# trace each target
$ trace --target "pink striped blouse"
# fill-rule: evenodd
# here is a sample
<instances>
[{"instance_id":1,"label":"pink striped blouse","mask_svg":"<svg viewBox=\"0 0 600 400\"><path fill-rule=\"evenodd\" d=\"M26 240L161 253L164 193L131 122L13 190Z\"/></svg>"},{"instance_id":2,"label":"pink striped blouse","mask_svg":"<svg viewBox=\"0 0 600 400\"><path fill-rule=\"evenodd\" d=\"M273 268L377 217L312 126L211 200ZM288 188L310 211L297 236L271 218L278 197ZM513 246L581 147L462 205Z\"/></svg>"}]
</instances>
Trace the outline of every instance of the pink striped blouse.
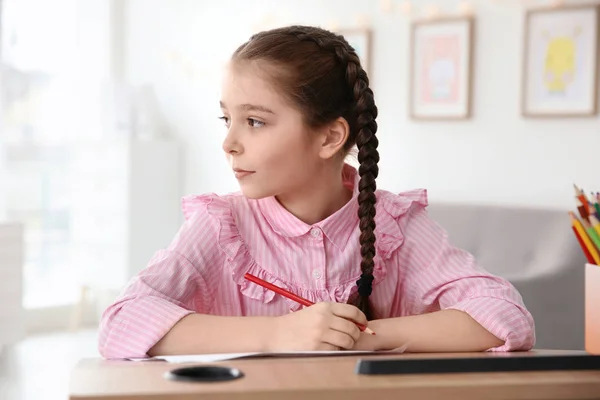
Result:
<instances>
[{"instance_id":1,"label":"pink striped blouse","mask_svg":"<svg viewBox=\"0 0 600 400\"><path fill-rule=\"evenodd\" d=\"M176 237L167 249L157 252L147 267L131 280L120 296L103 314L100 326L99 351L106 358L142 357L182 318L191 313L236 316L278 316L299 309L300 305L243 279L246 271L315 302L326 301L345 302L355 290L360 273L360 264L357 189L358 178L355 168L345 166L344 183L355 190L353 200L321 222L309 225L299 220L280 205L274 197L252 200L240 194L191 196L183 198L183 210L186 220ZM380 316L391 317L421 314L443 309L463 310L506 344L492 351L528 350L535 344L534 322L520 295L509 282L480 268L470 254L451 245L444 230L426 215L426 190L417 190L398 194L377 190L376 251L372 300Z\"/></svg>"}]
</instances>

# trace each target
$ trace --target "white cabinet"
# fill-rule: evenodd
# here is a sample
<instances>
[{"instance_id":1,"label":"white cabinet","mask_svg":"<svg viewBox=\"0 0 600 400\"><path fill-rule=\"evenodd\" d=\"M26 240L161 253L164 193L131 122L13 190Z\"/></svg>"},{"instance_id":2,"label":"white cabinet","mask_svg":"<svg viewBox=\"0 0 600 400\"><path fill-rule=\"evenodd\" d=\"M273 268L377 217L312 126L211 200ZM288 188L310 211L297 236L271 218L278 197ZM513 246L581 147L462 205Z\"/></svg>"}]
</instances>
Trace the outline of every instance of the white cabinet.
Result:
<instances>
[{"instance_id":1,"label":"white cabinet","mask_svg":"<svg viewBox=\"0 0 600 400\"><path fill-rule=\"evenodd\" d=\"M155 252L168 246L181 225L180 161L178 143L166 140L114 139L75 144L73 153L71 182L72 190L71 231L71 266L76 271L83 286L105 289L120 289L132 276L145 267Z\"/></svg>"},{"instance_id":2,"label":"white cabinet","mask_svg":"<svg viewBox=\"0 0 600 400\"><path fill-rule=\"evenodd\" d=\"M23 337L24 333L24 313L22 304L23 282L24 249L23 242L24 233L22 224L0 222L0 340L0 349L3 345L14 343Z\"/></svg>"}]
</instances>

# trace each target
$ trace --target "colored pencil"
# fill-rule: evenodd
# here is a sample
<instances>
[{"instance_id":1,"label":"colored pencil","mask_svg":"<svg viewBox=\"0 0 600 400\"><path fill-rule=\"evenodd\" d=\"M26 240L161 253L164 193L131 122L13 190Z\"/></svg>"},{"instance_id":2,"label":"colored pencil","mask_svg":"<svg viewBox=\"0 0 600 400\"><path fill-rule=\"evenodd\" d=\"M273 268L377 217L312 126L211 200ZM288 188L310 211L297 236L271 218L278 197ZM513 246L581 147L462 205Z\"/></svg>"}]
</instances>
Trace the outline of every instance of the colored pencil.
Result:
<instances>
[{"instance_id":1,"label":"colored pencil","mask_svg":"<svg viewBox=\"0 0 600 400\"><path fill-rule=\"evenodd\" d=\"M588 220L590 214L589 213L589 208L587 208L584 206L579 198L576 198L576 207L579 213L579 214L583 220Z\"/></svg>"},{"instance_id":2,"label":"colored pencil","mask_svg":"<svg viewBox=\"0 0 600 400\"><path fill-rule=\"evenodd\" d=\"M589 220L590 224L598 234L600 237L600 222L594 215L590 215L590 216Z\"/></svg>"},{"instance_id":3,"label":"colored pencil","mask_svg":"<svg viewBox=\"0 0 600 400\"><path fill-rule=\"evenodd\" d=\"M572 229L587 259L589 264L595 264L595 262L587 248L582 239L575 226L572 226Z\"/></svg>"},{"instance_id":4,"label":"colored pencil","mask_svg":"<svg viewBox=\"0 0 600 400\"><path fill-rule=\"evenodd\" d=\"M600 237L597 232L588 221L582 220L584 221L581 221L584 228L588 234L589 237L595 246L598 251L600 251Z\"/></svg>"},{"instance_id":5,"label":"colored pencil","mask_svg":"<svg viewBox=\"0 0 600 400\"><path fill-rule=\"evenodd\" d=\"M246 279L255 283L270 290L294 301L307 307L308 307L314 304L312 302L284 289L265 281L251 274L247 273L245 275ZM369 328L364 325L358 323L354 323L359 327L360 330L372 335L376 334Z\"/></svg>"},{"instance_id":6,"label":"colored pencil","mask_svg":"<svg viewBox=\"0 0 600 400\"><path fill-rule=\"evenodd\" d=\"M589 214L589 203L583 191L578 188L574 183L573 185L575 190L576 196L580 201L585 208L588 214Z\"/></svg>"},{"instance_id":7,"label":"colored pencil","mask_svg":"<svg viewBox=\"0 0 600 400\"><path fill-rule=\"evenodd\" d=\"M589 252L596 265L600 265L600 256L598 252L585 231L584 227L579 219L575 215L573 212L569 212L570 217L572 225L577 231L579 235L585 246Z\"/></svg>"},{"instance_id":8,"label":"colored pencil","mask_svg":"<svg viewBox=\"0 0 600 400\"><path fill-rule=\"evenodd\" d=\"M593 203L593 207L595 210L596 218L600 219L600 205L596 199Z\"/></svg>"}]
</instances>

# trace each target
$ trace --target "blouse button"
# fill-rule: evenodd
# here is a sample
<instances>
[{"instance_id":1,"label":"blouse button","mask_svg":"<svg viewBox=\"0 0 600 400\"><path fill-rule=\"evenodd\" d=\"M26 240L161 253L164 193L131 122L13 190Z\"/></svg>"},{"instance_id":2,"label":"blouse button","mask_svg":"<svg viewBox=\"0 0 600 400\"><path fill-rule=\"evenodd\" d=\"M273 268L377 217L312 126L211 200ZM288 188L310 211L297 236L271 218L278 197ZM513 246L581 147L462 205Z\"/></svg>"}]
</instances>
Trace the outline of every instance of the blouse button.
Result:
<instances>
[{"instance_id":1,"label":"blouse button","mask_svg":"<svg viewBox=\"0 0 600 400\"><path fill-rule=\"evenodd\" d=\"M313 270L313 273L312 274L315 279L317 279L321 278L321 272L318 270Z\"/></svg>"},{"instance_id":2,"label":"blouse button","mask_svg":"<svg viewBox=\"0 0 600 400\"><path fill-rule=\"evenodd\" d=\"M319 229L317 228L312 228L310 232L312 236L316 238L320 236L320 234L321 234Z\"/></svg>"}]
</instances>

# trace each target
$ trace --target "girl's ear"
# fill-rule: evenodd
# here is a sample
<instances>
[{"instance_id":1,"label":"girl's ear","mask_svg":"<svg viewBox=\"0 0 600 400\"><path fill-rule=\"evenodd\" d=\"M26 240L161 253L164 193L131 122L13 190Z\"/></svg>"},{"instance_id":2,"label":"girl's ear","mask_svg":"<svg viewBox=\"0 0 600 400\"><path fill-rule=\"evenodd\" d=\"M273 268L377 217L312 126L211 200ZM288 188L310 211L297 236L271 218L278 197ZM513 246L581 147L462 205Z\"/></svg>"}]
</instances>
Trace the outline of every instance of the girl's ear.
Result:
<instances>
[{"instance_id":1,"label":"girl's ear","mask_svg":"<svg viewBox=\"0 0 600 400\"><path fill-rule=\"evenodd\" d=\"M330 159L342 150L350 134L350 128L348 123L344 118L340 117L323 128L319 136L319 156L324 159Z\"/></svg>"}]
</instances>

